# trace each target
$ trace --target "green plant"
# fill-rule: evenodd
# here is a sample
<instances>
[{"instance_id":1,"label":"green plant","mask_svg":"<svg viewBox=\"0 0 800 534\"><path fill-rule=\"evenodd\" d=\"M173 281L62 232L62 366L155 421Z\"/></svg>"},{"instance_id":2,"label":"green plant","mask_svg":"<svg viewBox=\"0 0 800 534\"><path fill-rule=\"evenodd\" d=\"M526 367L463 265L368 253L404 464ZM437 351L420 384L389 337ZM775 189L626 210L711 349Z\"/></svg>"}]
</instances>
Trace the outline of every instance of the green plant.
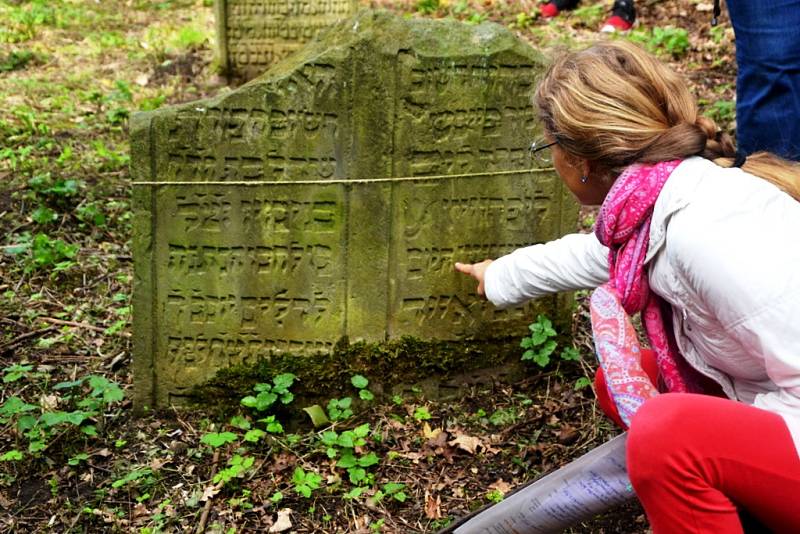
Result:
<instances>
[{"instance_id":1,"label":"green plant","mask_svg":"<svg viewBox=\"0 0 800 534\"><path fill-rule=\"evenodd\" d=\"M571 15L579 19L584 26L589 27L593 27L597 26L601 23L607 8L603 4L600 3L596 4L591 4L576 8Z\"/></svg>"},{"instance_id":2,"label":"green plant","mask_svg":"<svg viewBox=\"0 0 800 534\"><path fill-rule=\"evenodd\" d=\"M52 268L56 271L62 271L75 264L72 260L76 255L79 248L79 244L68 244L60 239L53 239L45 234L38 234L32 239L30 250L30 261L25 269L26 273L37 269L46 268Z\"/></svg>"},{"instance_id":3,"label":"green plant","mask_svg":"<svg viewBox=\"0 0 800 534\"><path fill-rule=\"evenodd\" d=\"M212 432L203 435L201 438L201 443L208 445L213 448L217 448L229 443L231 443L237 440L237 435L231 432L222 432L220 433Z\"/></svg>"},{"instance_id":4,"label":"green plant","mask_svg":"<svg viewBox=\"0 0 800 534\"><path fill-rule=\"evenodd\" d=\"M439 0L418 0L417 5L417 11L423 14L427 14L435 12L440 6Z\"/></svg>"},{"instance_id":5,"label":"green plant","mask_svg":"<svg viewBox=\"0 0 800 534\"><path fill-rule=\"evenodd\" d=\"M649 50L656 53L669 53L675 58L683 57L688 51L691 45L689 39L687 30L683 28L668 27L656 27L651 30L639 30L631 32L628 37L632 41L642 44Z\"/></svg>"},{"instance_id":6,"label":"green plant","mask_svg":"<svg viewBox=\"0 0 800 534\"><path fill-rule=\"evenodd\" d=\"M292 477L292 481L295 492L307 498L310 498L312 492L320 487L322 479L320 475L312 471L307 472L300 467L296 467Z\"/></svg>"},{"instance_id":7,"label":"green plant","mask_svg":"<svg viewBox=\"0 0 800 534\"><path fill-rule=\"evenodd\" d=\"M79 220L87 224L91 224L98 227L105 227L106 219L105 215L97 202L91 202L80 206L76 209L76 215Z\"/></svg>"},{"instance_id":8,"label":"green plant","mask_svg":"<svg viewBox=\"0 0 800 534\"><path fill-rule=\"evenodd\" d=\"M19 51L12 51L4 58L0 58L0 72L4 72L23 69L27 66L27 64L36 58L36 54L28 50L23 50Z\"/></svg>"},{"instance_id":9,"label":"green plant","mask_svg":"<svg viewBox=\"0 0 800 534\"><path fill-rule=\"evenodd\" d=\"M383 485L382 489L377 490L372 499L376 502L380 502L384 497L389 496L398 501L399 502L404 502L407 498L407 494L402 491L406 485L402 483L390 482Z\"/></svg>"},{"instance_id":10,"label":"green plant","mask_svg":"<svg viewBox=\"0 0 800 534\"><path fill-rule=\"evenodd\" d=\"M284 373L273 378L273 384L262 383L256 384L253 388L257 395L244 397L241 401L241 405L260 411L264 411L271 407L278 399L284 404L289 404L295 397L289 390L296 377L293 373Z\"/></svg>"},{"instance_id":11,"label":"green plant","mask_svg":"<svg viewBox=\"0 0 800 534\"><path fill-rule=\"evenodd\" d=\"M351 407L352 403L352 398L348 397L345 397L340 399L331 399L328 403L327 408L328 416L331 421L338 421L350 418L353 414Z\"/></svg>"},{"instance_id":12,"label":"green plant","mask_svg":"<svg viewBox=\"0 0 800 534\"><path fill-rule=\"evenodd\" d=\"M503 500L504 496L502 492L496 489L487 492L486 497L490 502L497 503L501 502Z\"/></svg>"},{"instance_id":13,"label":"green plant","mask_svg":"<svg viewBox=\"0 0 800 534\"><path fill-rule=\"evenodd\" d=\"M212 482L216 484L219 483L226 484L235 478L241 478L251 468L254 463L254 457L243 457L237 454L236 454L228 460L226 468L222 469L213 477Z\"/></svg>"},{"instance_id":14,"label":"green plant","mask_svg":"<svg viewBox=\"0 0 800 534\"><path fill-rule=\"evenodd\" d=\"M78 431L85 436L92 437L98 435L95 422L108 407L123 400L123 392L116 383L98 375L90 375L74 381L58 383L52 389L57 393L62 393L61 397L40 396L34 404L18 396L9 396L0 407L0 425L12 424L17 435L27 440L29 453L35 456L47 448L53 440L72 431ZM4 382L9 383L24 379L32 379L30 365L14 365L4 369Z\"/></svg>"},{"instance_id":15,"label":"green plant","mask_svg":"<svg viewBox=\"0 0 800 534\"><path fill-rule=\"evenodd\" d=\"M508 408L501 408L495 411L489 418L490 423L495 426L507 426L514 423L518 420L518 416L516 410L510 407Z\"/></svg>"},{"instance_id":16,"label":"green plant","mask_svg":"<svg viewBox=\"0 0 800 534\"><path fill-rule=\"evenodd\" d=\"M521 358L524 361L532 360L541 367L545 367L549 364L551 354L556 350L557 344L554 338L558 335L553 328L550 319L545 316L540 314L535 322L529 325L530 335L523 338L520 344L522 348L526 349Z\"/></svg>"},{"instance_id":17,"label":"green plant","mask_svg":"<svg viewBox=\"0 0 800 534\"><path fill-rule=\"evenodd\" d=\"M358 390L359 394L359 398L366 401L370 401L374 399L374 395L370 390L366 389L369 382L367 378L358 374L351 377L351 384Z\"/></svg>"},{"instance_id":18,"label":"green plant","mask_svg":"<svg viewBox=\"0 0 800 534\"><path fill-rule=\"evenodd\" d=\"M115 480L111 486L116 489L131 484L137 483L144 478L146 484L149 485L153 483L153 472L150 467L135 469L126 474L121 478Z\"/></svg>"},{"instance_id":19,"label":"green plant","mask_svg":"<svg viewBox=\"0 0 800 534\"><path fill-rule=\"evenodd\" d=\"M710 106L705 109L704 114L718 123L732 123L735 118L735 110L736 112L735 102L731 100L726 100L722 99L716 101Z\"/></svg>"},{"instance_id":20,"label":"green plant","mask_svg":"<svg viewBox=\"0 0 800 534\"><path fill-rule=\"evenodd\" d=\"M188 25L180 28L174 40L174 45L179 49L185 49L187 50L201 47L208 39L208 37L204 31L196 26Z\"/></svg>"},{"instance_id":21,"label":"green plant","mask_svg":"<svg viewBox=\"0 0 800 534\"><path fill-rule=\"evenodd\" d=\"M356 453L356 449L362 449L366 444L366 439L370 431L370 425L366 423L358 426L351 430L344 431L340 434L333 430L324 431L319 437L320 441L326 448L326 454L330 459L340 457L335 466L347 471L350 482L357 485L363 485L370 482L370 477L366 469L380 462L374 451L360 456Z\"/></svg>"},{"instance_id":22,"label":"green plant","mask_svg":"<svg viewBox=\"0 0 800 534\"><path fill-rule=\"evenodd\" d=\"M413 416L417 421L423 421L430 420L432 417L427 407L425 406L420 406L415 409Z\"/></svg>"},{"instance_id":23,"label":"green plant","mask_svg":"<svg viewBox=\"0 0 800 534\"><path fill-rule=\"evenodd\" d=\"M591 384L591 380L587 377L584 376L577 379L574 385L574 389L577 390L583 389L590 386Z\"/></svg>"},{"instance_id":24,"label":"green plant","mask_svg":"<svg viewBox=\"0 0 800 534\"><path fill-rule=\"evenodd\" d=\"M534 21L536 17L535 16L525 12L519 12L516 16L512 26L522 29L526 28L531 25Z\"/></svg>"},{"instance_id":25,"label":"green plant","mask_svg":"<svg viewBox=\"0 0 800 534\"><path fill-rule=\"evenodd\" d=\"M57 213L53 210L45 206L37 206L31 214L31 219L38 224L43 225L51 223L56 221L59 217Z\"/></svg>"}]
</instances>

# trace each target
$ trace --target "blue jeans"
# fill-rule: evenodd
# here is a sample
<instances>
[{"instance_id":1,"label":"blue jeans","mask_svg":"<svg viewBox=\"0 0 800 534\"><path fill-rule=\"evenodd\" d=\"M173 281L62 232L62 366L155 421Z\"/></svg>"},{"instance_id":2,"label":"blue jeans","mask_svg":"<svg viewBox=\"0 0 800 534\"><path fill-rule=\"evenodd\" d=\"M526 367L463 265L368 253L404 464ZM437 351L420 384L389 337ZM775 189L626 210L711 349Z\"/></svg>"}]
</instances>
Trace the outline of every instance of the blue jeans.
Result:
<instances>
[{"instance_id":1,"label":"blue jeans","mask_svg":"<svg viewBox=\"0 0 800 534\"><path fill-rule=\"evenodd\" d=\"M739 149L745 153L766 150L790 159L800 160L800 0L728 0L727 4L736 37L736 57L738 66L737 87L737 140Z\"/></svg>"}]
</instances>

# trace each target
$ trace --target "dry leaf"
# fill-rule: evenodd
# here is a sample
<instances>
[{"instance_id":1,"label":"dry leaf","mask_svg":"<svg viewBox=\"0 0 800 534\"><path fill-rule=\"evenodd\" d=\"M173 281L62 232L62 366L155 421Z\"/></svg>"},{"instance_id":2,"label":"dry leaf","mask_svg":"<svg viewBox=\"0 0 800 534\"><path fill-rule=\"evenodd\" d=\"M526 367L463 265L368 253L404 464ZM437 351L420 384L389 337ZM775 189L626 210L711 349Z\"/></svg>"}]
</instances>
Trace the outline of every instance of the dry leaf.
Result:
<instances>
[{"instance_id":1,"label":"dry leaf","mask_svg":"<svg viewBox=\"0 0 800 534\"><path fill-rule=\"evenodd\" d=\"M203 493L200 500L204 502L213 497L221 491L221 487L214 485L210 485L203 488Z\"/></svg>"},{"instance_id":2,"label":"dry leaf","mask_svg":"<svg viewBox=\"0 0 800 534\"><path fill-rule=\"evenodd\" d=\"M506 495L512 488L512 486L501 479L497 479L497 481L487 487L490 490L495 490L499 492L503 495Z\"/></svg>"},{"instance_id":3,"label":"dry leaf","mask_svg":"<svg viewBox=\"0 0 800 534\"><path fill-rule=\"evenodd\" d=\"M442 516L440 507L441 503L440 498L438 495L435 498L429 494L429 493L426 489L425 496L425 514L427 518L435 520L436 519L440 519Z\"/></svg>"},{"instance_id":4,"label":"dry leaf","mask_svg":"<svg viewBox=\"0 0 800 534\"><path fill-rule=\"evenodd\" d=\"M278 511L277 519L275 521L268 531L270 533L282 532L287 530L291 528L292 524L290 518L292 511L290 508L285 508Z\"/></svg>"},{"instance_id":5,"label":"dry leaf","mask_svg":"<svg viewBox=\"0 0 800 534\"><path fill-rule=\"evenodd\" d=\"M432 430L430 426L426 421L423 425L422 434L424 438L429 439L435 439L443 430L439 428L433 429Z\"/></svg>"},{"instance_id":6,"label":"dry leaf","mask_svg":"<svg viewBox=\"0 0 800 534\"><path fill-rule=\"evenodd\" d=\"M149 465L153 472L156 472L160 470L162 466L169 462L168 458L165 460L157 458L153 458L150 462L150 464Z\"/></svg>"},{"instance_id":7,"label":"dry leaf","mask_svg":"<svg viewBox=\"0 0 800 534\"><path fill-rule=\"evenodd\" d=\"M457 447L471 454L475 454L479 447L485 449L485 446L479 438L470 436L465 434L458 434L454 439L448 442L451 446Z\"/></svg>"},{"instance_id":8,"label":"dry leaf","mask_svg":"<svg viewBox=\"0 0 800 534\"><path fill-rule=\"evenodd\" d=\"M55 410L58 406L60 398L56 395L42 395L40 398L40 404L44 411L51 411Z\"/></svg>"}]
</instances>

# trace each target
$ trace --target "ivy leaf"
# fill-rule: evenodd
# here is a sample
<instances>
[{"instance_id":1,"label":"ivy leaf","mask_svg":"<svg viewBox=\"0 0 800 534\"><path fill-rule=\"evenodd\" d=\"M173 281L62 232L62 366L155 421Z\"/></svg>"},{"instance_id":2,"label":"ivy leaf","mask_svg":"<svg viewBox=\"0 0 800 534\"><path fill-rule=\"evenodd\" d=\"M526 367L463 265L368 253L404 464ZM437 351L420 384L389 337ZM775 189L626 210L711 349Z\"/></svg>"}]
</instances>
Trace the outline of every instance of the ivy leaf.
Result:
<instances>
[{"instance_id":1,"label":"ivy leaf","mask_svg":"<svg viewBox=\"0 0 800 534\"><path fill-rule=\"evenodd\" d=\"M580 352L574 347L566 347L561 353L561 358L566 361L576 361L580 360Z\"/></svg>"},{"instance_id":2,"label":"ivy leaf","mask_svg":"<svg viewBox=\"0 0 800 534\"><path fill-rule=\"evenodd\" d=\"M274 389L281 391L286 391L293 383L297 375L290 373L284 373L279 375L278 375L273 378Z\"/></svg>"},{"instance_id":3,"label":"ivy leaf","mask_svg":"<svg viewBox=\"0 0 800 534\"><path fill-rule=\"evenodd\" d=\"M353 433L356 437L363 438L367 436L369 432L370 428L369 423L365 423L354 428Z\"/></svg>"},{"instance_id":4,"label":"ivy leaf","mask_svg":"<svg viewBox=\"0 0 800 534\"><path fill-rule=\"evenodd\" d=\"M366 388L369 382L367 378L362 375L358 374L352 377L351 380L352 385L358 389Z\"/></svg>"},{"instance_id":5,"label":"ivy leaf","mask_svg":"<svg viewBox=\"0 0 800 534\"><path fill-rule=\"evenodd\" d=\"M266 433L259 429L255 428L247 431L243 439L247 442L254 443L258 442Z\"/></svg>"},{"instance_id":6,"label":"ivy leaf","mask_svg":"<svg viewBox=\"0 0 800 534\"><path fill-rule=\"evenodd\" d=\"M352 468L348 469L349 478L350 482L354 484L358 484L366 479L366 472L364 469L357 467Z\"/></svg>"},{"instance_id":7,"label":"ivy leaf","mask_svg":"<svg viewBox=\"0 0 800 534\"><path fill-rule=\"evenodd\" d=\"M374 452L370 452L370 453L358 459L358 465L362 467L368 467L379 463L379 459Z\"/></svg>"},{"instance_id":8,"label":"ivy leaf","mask_svg":"<svg viewBox=\"0 0 800 534\"><path fill-rule=\"evenodd\" d=\"M350 453L346 453L337 463L336 466L341 468L348 469L357 466L357 461L354 455Z\"/></svg>"},{"instance_id":9,"label":"ivy leaf","mask_svg":"<svg viewBox=\"0 0 800 534\"><path fill-rule=\"evenodd\" d=\"M237 438L236 434L229 432L223 432L221 433L208 433L202 436L201 442L214 448L217 448L227 443L234 442Z\"/></svg>"},{"instance_id":10,"label":"ivy leaf","mask_svg":"<svg viewBox=\"0 0 800 534\"><path fill-rule=\"evenodd\" d=\"M23 456L22 452L18 450L10 450L2 455L0 458L0 462L13 461L17 461L22 460Z\"/></svg>"},{"instance_id":11,"label":"ivy leaf","mask_svg":"<svg viewBox=\"0 0 800 534\"><path fill-rule=\"evenodd\" d=\"M249 420L244 417L240 415L238 415L231 418L229 422L230 425L243 430L248 430L251 428L251 424Z\"/></svg>"},{"instance_id":12,"label":"ivy leaf","mask_svg":"<svg viewBox=\"0 0 800 534\"><path fill-rule=\"evenodd\" d=\"M344 431L337 439L337 445L347 448L354 448L354 437L351 431Z\"/></svg>"},{"instance_id":13,"label":"ivy leaf","mask_svg":"<svg viewBox=\"0 0 800 534\"><path fill-rule=\"evenodd\" d=\"M361 496L361 495L365 489L364 487L355 487L343 495L344 498L349 500L354 499L355 499Z\"/></svg>"},{"instance_id":14,"label":"ivy leaf","mask_svg":"<svg viewBox=\"0 0 800 534\"><path fill-rule=\"evenodd\" d=\"M388 495L394 494L405 487L405 484L401 483L391 482L384 484L383 489L384 493Z\"/></svg>"},{"instance_id":15,"label":"ivy leaf","mask_svg":"<svg viewBox=\"0 0 800 534\"><path fill-rule=\"evenodd\" d=\"M322 443L328 446L332 446L338 444L338 434L334 431L328 431L322 432L320 439Z\"/></svg>"},{"instance_id":16,"label":"ivy leaf","mask_svg":"<svg viewBox=\"0 0 800 534\"><path fill-rule=\"evenodd\" d=\"M359 392L359 397L363 400L368 401L372 401L374 398L374 394L370 391L366 389L361 389Z\"/></svg>"}]
</instances>

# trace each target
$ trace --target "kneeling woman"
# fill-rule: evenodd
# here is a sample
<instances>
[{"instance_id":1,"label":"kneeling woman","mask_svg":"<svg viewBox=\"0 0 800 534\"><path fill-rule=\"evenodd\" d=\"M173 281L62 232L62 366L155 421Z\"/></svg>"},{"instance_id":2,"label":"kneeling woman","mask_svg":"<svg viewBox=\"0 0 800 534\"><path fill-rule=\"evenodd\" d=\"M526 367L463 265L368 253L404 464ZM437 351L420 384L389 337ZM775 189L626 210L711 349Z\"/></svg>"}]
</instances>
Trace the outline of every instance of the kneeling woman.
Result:
<instances>
[{"instance_id":1,"label":"kneeling woman","mask_svg":"<svg viewBox=\"0 0 800 534\"><path fill-rule=\"evenodd\" d=\"M699 112L685 82L667 67L628 42L609 42L564 56L551 67L534 97L546 137L535 149L551 151L556 172L583 205L601 205L594 234L571 234L549 243L521 249L496 260L455 266L478 280L478 291L502 308L553 292L596 287L591 299L592 326L602 373L598 395L606 412L628 431L627 459L629 476L655 533L696 532L723 533L743 531L736 509L743 509L776 532L800 532L800 458L800 167L766 153L738 155L731 140ZM653 351L640 350L629 316L639 312Z\"/></svg>"}]
</instances>

